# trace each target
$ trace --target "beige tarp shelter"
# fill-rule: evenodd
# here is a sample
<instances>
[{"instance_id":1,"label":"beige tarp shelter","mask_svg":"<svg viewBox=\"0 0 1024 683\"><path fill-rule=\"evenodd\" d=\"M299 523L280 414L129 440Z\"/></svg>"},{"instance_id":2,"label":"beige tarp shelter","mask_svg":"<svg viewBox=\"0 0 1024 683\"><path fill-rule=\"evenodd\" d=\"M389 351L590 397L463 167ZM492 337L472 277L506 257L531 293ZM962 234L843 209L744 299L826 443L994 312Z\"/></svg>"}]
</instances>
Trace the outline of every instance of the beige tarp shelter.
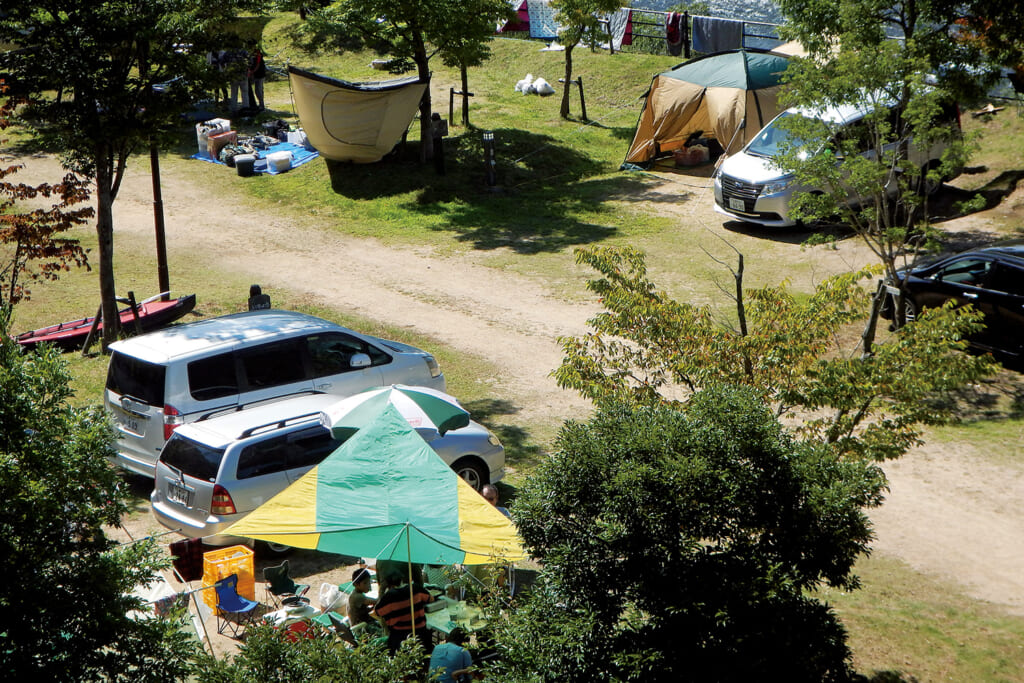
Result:
<instances>
[{"instance_id":1,"label":"beige tarp shelter","mask_svg":"<svg viewBox=\"0 0 1024 683\"><path fill-rule=\"evenodd\" d=\"M702 136L716 139L727 154L736 152L779 112L777 97L781 85L780 76L789 63L786 56L767 51L744 49L710 54L687 62L654 77L630 147L625 160L625 164L645 164L662 154L682 148L691 135L702 131Z\"/></svg>"},{"instance_id":2,"label":"beige tarp shelter","mask_svg":"<svg viewBox=\"0 0 1024 683\"><path fill-rule=\"evenodd\" d=\"M310 143L324 157L331 160L370 163L378 161L391 151L400 140L414 117L427 85L416 77L369 83L353 83L323 76L289 66L288 71L299 119Z\"/></svg>"}]
</instances>

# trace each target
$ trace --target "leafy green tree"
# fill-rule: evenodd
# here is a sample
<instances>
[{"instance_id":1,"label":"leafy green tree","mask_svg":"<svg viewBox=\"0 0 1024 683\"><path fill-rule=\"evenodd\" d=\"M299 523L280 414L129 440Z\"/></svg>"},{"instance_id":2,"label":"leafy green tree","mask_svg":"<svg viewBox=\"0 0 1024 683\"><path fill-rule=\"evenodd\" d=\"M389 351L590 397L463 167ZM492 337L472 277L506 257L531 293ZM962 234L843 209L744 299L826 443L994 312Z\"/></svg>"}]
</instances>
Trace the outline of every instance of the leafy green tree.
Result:
<instances>
[{"instance_id":1,"label":"leafy green tree","mask_svg":"<svg viewBox=\"0 0 1024 683\"><path fill-rule=\"evenodd\" d=\"M697 392L684 407L605 404L589 422L564 424L553 454L523 483L512 510L527 550L543 564L544 583L531 600L496 626L502 681L845 680L849 673L845 632L830 609L805 593L824 584L853 590L859 583L852 570L857 557L867 551L872 529L863 509L880 504L886 480L879 467L866 461L841 458L822 445L793 440L751 388L718 386Z\"/></svg>"},{"instance_id":2,"label":"leafy green tree","mask_svg":"<svg viewBox=\"0 0 1024 683\"><path fill-rule=\"evenodd\" d=\"M497 24L514 18L515 12L506 0L466 0L450 3L447 20L439 25L437 34L433 39L438 45L443 63L450 67L457 67L460 72L462 99L462 122L464 126L469 126L468 68L481 65L491 56L490 45Z\"/></svg>"},{"instance_id":3,"label":"leafy green tree","mask_svg":"<svg viewBox=\"0 0 1024 683\"><path fill-rule=\"evenodd\" d=\"M578 45L583 44L593 48L608 37L602 30L598 16L618 11L622 4L620 0L552 0L551 5L556 11L556 20L559 25L558 40L565 47L564 74L564 84L560 108L560 115L564 120L570 116L569 97L571 88L573 69L572 53Z\"/></svg>"},{"instance_id":4,"label":"leafy green tree","mask_svg":"<svg viewBox=\"0 0 1024 683\"><path fill-rule=\"evenodd\" d=\"M70 376L58 351L48 346L27 355L8 337L7 312L0 316L0 480L0 577L0 674L5 680L72 681L171 681L181 679L187 671L187 658L196 645L184 633L180 619L131 619L127 612L144 609L141 599L129 595L137 585L148 583L161 564L155 543L145 542L119 547L104 535L103 525L117 525L127 509L119 475L110 464L114 434L101 407L71 408Z\"/></svg>"},{"instance_id":5,"label":"leafy green tree","mask_svg":"<svg viewBox=\"0 0 1024 683\"><path fill-rule=\"evenodd\" d=\"M423 649L413 638L407 641L394 657L389 657L385 645L368 642L351 649L335 637L323 637L290 639L287 633L265 626L248 629L245 641L235 655L220 660L205 652L198 654L195 660L194 678L201 683L246 683L253 681L289 683L295 681L335 681L349 683L393 683L397 681L415 680L422 667ZM319 636L323 636L318 627L314 626Z\"/></svg>"},{"instance_id":6,"label":"leafy green tree","mask_svg":"<svg viewBox=\"0 0 1024 683\"><path fill-rule=\"evenodd\" d=\"M799 105L817 109L847 105L866 113L862 122L838 134L818 119L791 116L784 124L796 139L779 159L782 168L792 173L792 183L821 191L796 195L793 213L807 221L839 216L876 254L890 283L899 283L897 272L908 253L934 246L935 232L928 223L928 196L937 192L944 180L955 176L966 161L968 151L956 122L955 101L978 96L992 75L985 76L981 51L971 41L955 40L957 12L951 3L936 0L805 2L801 0L780 0L779 7L786 19L785 36L800 39L810 56L796 59L786 73L787 87L780 99L788 106ZM946 147L939 161L926 163L915 150L927 150L934 145ZM875 321L886 293L877 290L871 320ZM874 323L867 327L865 351L870 352ZM898 296L897 319L903 321L903 296Z\"/></svg>"},{"instance_id":7,"label":"leafy green tree","mask_svg":"<svg viewBox=\"0 0 1024 683\"><path fill-rule=\"evenodd\" d=\"M67 174L61 183L30 185L7 180L22 168L23 164L13 164L0 169L0 260L0 306L12 306L23 299L30 298L31 293L26 283L43 279L56 279L73 265L87 267L87 253L77 240L59 236L75 226L84 224L94 213L92 208L77 206L89 200L87 183L73 174ZM7 128L11 111L15 106L15 101L7 100L0 106L0 131ZM7 86L0 80L0 96L6 92ZM55 202L46 208L43 200L51 200ZM0 163L6 163L8 159L0 159Z\"/></svg>"},{"instance_id":8,"label":"leafy green tree","mask_svg":"<svg viewBox=\"0 0 1024 683\"><path fill-rule=\"evenodd\" d=\"M742 258L735 274L735 323L717 323L710 307L675 301L648 279L643 254L631 248L593 247L576 251L576 261L594 268L602 276L587 283L587 288L599 297L605 309L589 321L592 331L581 337L561 338L564 360L554 374L560 386L570 388L595 401L613 399L638 404L677 403L692 392L722 384L751 386L776 415L797 417L794 428L802 437L829 444L837 453L881 459L898 457L920 441L921 425L937 423L947 416L934 399L992 371L991 360L965 354L963 337L978 328L979 313L947 308L928 310L868 356L855 353L838 342L852 323L864 320L870 296L858 283L873 272L869 269L826 279L807 297L796 297L785 285L744 291L742 284Z\"/></svg>"},{"instance_id":9,"label":"leafy green tree","mask_svg":"<svg viewBox=\"0 0 1024 683\"><path fill-rule=\"evenodd\" d=\"M27 102L20 110L19 123L30 129L47 148L58 150L66 168L93 180L95 186L98 269L104 324L103 348L115 339L119 331L113 263L114 246L112 209L131 154L140 148L147 149L196 100L211 90L217 75L207 62L207 52L224 47L219 29L241 7L260 6L255 0L224 0L214 3L193 0L99 0L91 3L74 0L40 0L36 2L6 3L0 18L0 40L17 48L0 53L0 71L11 74L11 96ZM174 87L155 87L172 82Z\"/></svg>"}]
</instances>

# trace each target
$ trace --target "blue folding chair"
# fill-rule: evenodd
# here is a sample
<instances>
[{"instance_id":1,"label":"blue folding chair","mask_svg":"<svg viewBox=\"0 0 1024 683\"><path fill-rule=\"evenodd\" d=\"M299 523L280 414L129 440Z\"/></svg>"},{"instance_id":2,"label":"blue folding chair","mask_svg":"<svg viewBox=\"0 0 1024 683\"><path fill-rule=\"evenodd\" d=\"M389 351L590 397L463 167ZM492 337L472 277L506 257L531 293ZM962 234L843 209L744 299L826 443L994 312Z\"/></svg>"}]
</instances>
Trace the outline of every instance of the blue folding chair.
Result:
<instances>
[{"instance_id":1,"label":"blue folding chair","mask_svg":"<svg viewBox=\"0 0 1024 683\"><path fill-rule=\"evenodd\" d=\"M238 575L234 574L215 582L214 587L217 597L217 611L218 634L222 634L226 631L230 631L232 637L238 639L243 634L247 625L253 622L256 616L256 610L260 603L240 596L237 591Z\"/></svg>"}]
</instances>

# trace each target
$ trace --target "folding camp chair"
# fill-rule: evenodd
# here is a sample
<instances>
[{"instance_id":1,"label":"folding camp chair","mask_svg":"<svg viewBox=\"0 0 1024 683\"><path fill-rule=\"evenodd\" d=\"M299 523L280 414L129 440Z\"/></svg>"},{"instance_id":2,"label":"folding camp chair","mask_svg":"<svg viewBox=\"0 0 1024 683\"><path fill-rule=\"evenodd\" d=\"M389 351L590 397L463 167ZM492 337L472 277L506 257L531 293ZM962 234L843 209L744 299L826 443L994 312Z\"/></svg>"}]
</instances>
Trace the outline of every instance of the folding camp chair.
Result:
<instances>
[{"instance_id":1,"label":"folding camp chair","mask_svg":"<svg viewBox=\"0 0 1024 683\"><path fill-rule=\"evenodd\" d=\"M223 635L225 631L230 631L232 637L238 639L243 634L247 625L254 621L256 614L256 610L260 603L240 596L237 591L238 577L236 573L218 581L213 585L217 596L216 610L218 627L217 632Z\"/></svg>"},{"instance_id":2,"label":"folding camp chair","mask_svg":"<svg viewBox=\"0 0 1024 683\"><path fill-rule=\"evenodd\" d=\"M276 606L280 606L282 597L291 595L302 596L309 590L310 585L298 584L289 576L289 565L288 560L284 560L281 565L264 568L263 572L264 578L267 583L266 589L269 601Z\"/></svg>"}]
</instances>

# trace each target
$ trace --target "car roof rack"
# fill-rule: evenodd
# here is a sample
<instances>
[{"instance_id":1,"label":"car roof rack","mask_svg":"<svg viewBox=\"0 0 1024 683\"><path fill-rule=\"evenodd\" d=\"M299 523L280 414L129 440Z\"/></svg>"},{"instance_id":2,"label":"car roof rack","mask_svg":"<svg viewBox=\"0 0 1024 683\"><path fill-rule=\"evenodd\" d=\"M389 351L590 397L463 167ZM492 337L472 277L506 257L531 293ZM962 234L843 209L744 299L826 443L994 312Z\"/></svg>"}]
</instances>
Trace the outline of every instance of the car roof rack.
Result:
<instances>
[{"instance_id":1,"label":"car roof rack","mask_svg":"<svg viewBox=\"0 0 1024 683\"><path fill-rule=\"evenodd\" d=\"M256 426L244 430L238 437L239 439L248 437L265 430L274 429L280 429L290 425L297 424L308 421L312 418L319 418L320 411L318 411L296 416L290 417Z\"/></svg>"},{"instance_id":2,"label":"car roof rack","mask_svg":"<svg viewBox=\"0 0 1024 683\"><path fill-rule=\"evenodd\" d=\"M238 404L216 408L200 416L196 421L203 421L228 414L237 412L257 406L266 405L274 403L282 400L305 395L317 395L325 393L320 391L312 390L304 390L269 398L261 399L245 404Z\"/></svg>"}]
</instances>

